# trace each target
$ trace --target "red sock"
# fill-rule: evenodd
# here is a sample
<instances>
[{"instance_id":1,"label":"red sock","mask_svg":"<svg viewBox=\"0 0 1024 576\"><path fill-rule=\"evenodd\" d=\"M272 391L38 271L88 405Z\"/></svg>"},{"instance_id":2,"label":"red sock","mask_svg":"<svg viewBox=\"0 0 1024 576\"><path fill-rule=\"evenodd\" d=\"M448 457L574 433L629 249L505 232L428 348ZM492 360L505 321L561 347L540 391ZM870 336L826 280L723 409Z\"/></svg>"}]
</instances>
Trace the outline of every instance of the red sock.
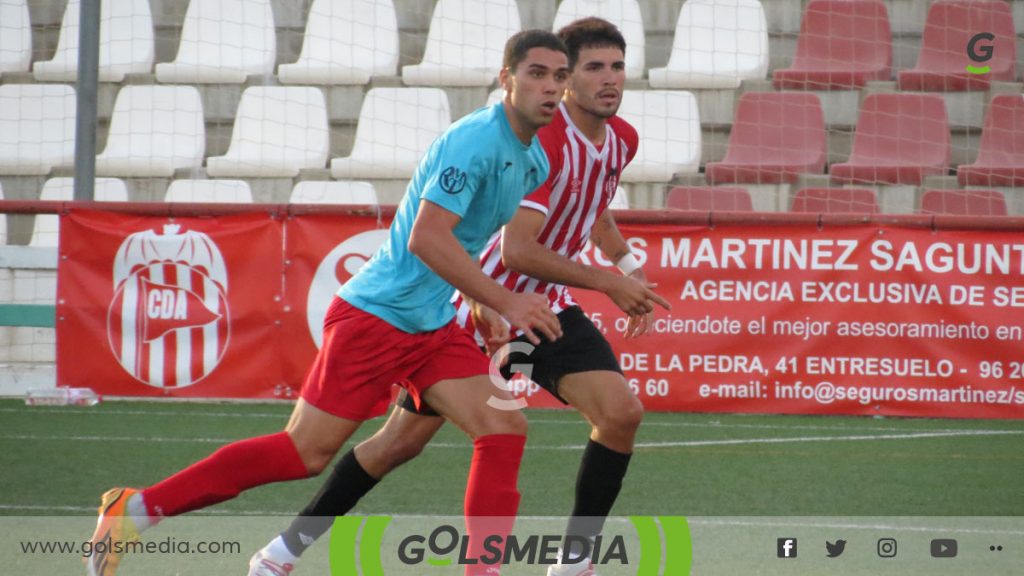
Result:
<instances>
[{"instance_id":1,"label":"red sock","mask_svg":"<svg viewBox=\"0 0 1024 576\"><path fill-rule=\"evenodd\" d=\"M151 518L174 516L205 507L233 498L244 490L269 483L306 478L309 474L290 436L284 432L243 440L226 445L204 459L146 489L141 493Z\"/></svg>"},{"instance_id":2,"label":"red sock","mask_svg":"<svg viewBox=\"0 0 1024 576\"><path fill-rule=\"evenodd\" d=\"M488 552L483 548L484 539L491 535L500 535L504 539L511 532L519 506L520 496L517 487L519 468L526 440L525 435L509 434L494 434L478 437L474 442L474 449L465 496L465 512L469 547L468 558L479 558L482 554L493 558L493 552ZM501 566L481 564L466 564L465 576L483 573L489 568ZM499 547L503 551L505 545Z\"/></svg>"}]
</instances>

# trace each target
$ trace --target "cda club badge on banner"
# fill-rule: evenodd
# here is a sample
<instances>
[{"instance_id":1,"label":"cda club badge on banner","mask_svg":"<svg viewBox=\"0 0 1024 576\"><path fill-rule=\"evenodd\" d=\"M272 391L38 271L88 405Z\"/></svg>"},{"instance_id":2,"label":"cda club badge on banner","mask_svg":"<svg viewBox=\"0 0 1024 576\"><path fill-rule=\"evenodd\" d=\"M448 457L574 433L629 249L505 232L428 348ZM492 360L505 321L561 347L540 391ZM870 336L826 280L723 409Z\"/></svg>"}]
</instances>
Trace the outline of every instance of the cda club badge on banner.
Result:
<instances>
[{"instance_id":1,"label":"cda club badge on banner","mask_svg":"<svg viewBox=\"0 0 1024 576\"><path fill-rule=\"evenodd\" d=\"M223 257L215 242L205 233L182 229L179 224L167 224L161 234L148 229L129 235L120 246L114 262L114 294L108 310L107 333L112 350L123 368L137 380L154 387L187 387L208 376L223 358L230 336L230 317L227 295L228 279Z\"/></svg>"},{"instance_id":2,"label":"cda club badge on banner","mask_svg":"<svg viewBox=\"0 0 1024 576\"><path fill-rule=\"evenodd\" d=\"M58 384L87 387L108 395L145 396L234 397L271 397L286 379L278 361L261 351L279 349L283 335L279 321L283 287L282 228L280 221L261 212L208 218L156 217L81 210L62 216L58 286L58 321L57 332Z\"/></svg>"}]
</instances>

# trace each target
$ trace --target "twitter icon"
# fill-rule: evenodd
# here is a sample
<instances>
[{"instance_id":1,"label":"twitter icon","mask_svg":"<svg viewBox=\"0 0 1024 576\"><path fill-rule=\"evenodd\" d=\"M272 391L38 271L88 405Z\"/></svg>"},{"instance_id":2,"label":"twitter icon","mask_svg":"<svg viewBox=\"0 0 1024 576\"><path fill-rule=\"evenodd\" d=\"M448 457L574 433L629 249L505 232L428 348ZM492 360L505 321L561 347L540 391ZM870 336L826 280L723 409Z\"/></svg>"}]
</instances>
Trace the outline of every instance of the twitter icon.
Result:
<instances>
[{"instance_id":1,"label":"twitter icon","mask_svg":"<svg viewBox=\"0 0 1024 576\"><path fill-rule=\"evenodd\" d=\"M840 556L843 552L845 548L847 541L840 539L834 543L826 541L826 546L827 556L830 558L834 558Z\"/></svg>"}]
</instances>

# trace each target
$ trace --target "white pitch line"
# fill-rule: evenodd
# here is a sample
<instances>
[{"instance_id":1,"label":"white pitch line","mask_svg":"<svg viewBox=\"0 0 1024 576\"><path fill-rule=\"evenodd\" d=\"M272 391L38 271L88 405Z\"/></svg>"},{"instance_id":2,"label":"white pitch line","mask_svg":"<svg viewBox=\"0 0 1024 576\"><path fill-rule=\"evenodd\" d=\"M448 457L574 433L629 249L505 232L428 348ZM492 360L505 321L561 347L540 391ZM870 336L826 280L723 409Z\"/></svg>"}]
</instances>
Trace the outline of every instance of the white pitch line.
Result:
<instances>
[{"instance_id":1,"label":"white pitch line","mask_svg":"<svg viewBox=\"0 0 1024 576\"><path fill-rule=\"evenodd\" d=\"M772 430L789 430L862 431L867 432L880 431L905 432L914 428L902 427L878 427L841 425L835 426L815 425L753 424L724 424L717 422L649 422L645 421L641 424L641 428L653 427L717 429L749 429ZM555 424L586 426L586 422L582 420L572 422L566 421L529 419L529 425L540 424ZM969 431L973 429L932 428L924 429L920 428L916 430L931 432L954 432Z\"/></svg>"},{"instance_id":2,"label":"white pitch line","mask_svg":"<svg viewBox=\"0 0 1024 576\"><path fill-rule=\"evenodd\" d=\"M635 448L661 448L694 447L722 445L809 442L893 440L943 437L966 436L1023 435L1024 431L985 430L961 431L874 435L797 437L775 438L759 438L662 442L640 442L635 444ZM577 450L584 449L585 445L533 445L527 444L527 450ZM451 448L467 446L460 444L432 443L427 447Z\"/></svg>"},{"instance_id":3,"label":"white pitch line","mask_svg":"<svg viewBox=\"0 0 1024 576\"><path fill-rule=\"evenodd\" d=\"M284 412L274 413L188 412L129 410L112 410L92 411L88 408L78 409L34 407L31 413L38 414L63 415L99 415L174 417L258 418L277 419L283 422L287 420L288 414ZM834 431L851 430L871 432L876 431L905 432L908 428L892 427L873 427L842 425L837 426L813 425L742 424L711 422L645 422L640 425L646 428L654 427L716 429L792 430L811 430ZM538 418L528 418L529 425L574 426L588 426L584 420L558 420ZM921 430L929 432L963 432L971 429L957 429L941 428ZM23 409L0 408L0 413L25 413ZM1010 433L1024 431L1006 431Z\"/></svg>"},{"instance_id":4,"label":"white pitch line","mask_svg":"<svg viewBox=\"0 0 1024 576\"><path fill-rule=\"evenodd\" d=\"M0 435L0 440L10 439L15 440L48 441L125 442L154 443L228 443L244 439L243 438L178 437L134 437L59 435Z\"/></svg>"},{"instance_id":5,"label":"white pitch line","mask_svg":"<svg viewBox=\"0 0 1024 576\"><path fill-rule=\"evenodd\" d=\"M214 412L185 412L132 410L96 410L87 408L69 409L62 407L49 408L39 407L33 407L30 412L34 414L67 415L90 415L105 416L109 415L130 416L201 417L208 416L212 417L273 418L287 420L289 412L276 413L262 413L258 412L246 413ZM5 408L0 409L0 413L26 413L26 410Z\"/></svg>"},{"instance_id":6,"label":"white pitch line","mask_svg":"<svg viewBox=\"0 0 1024 576\"><path fill-rule=\"evenodd\" d=\"M675 441L667 442L646 442L636 443L635 448L668 448L731 445L813 442L896 440L945 437L976 436L1024 435L1024 431L990 430L945 431L898 434L834 436L803 436L776 438L759 438ZM8 434L0 435L0 439L43 441L149 442L156 443L227 443L239 440L234 438L186 437L147 437L113 436L45 435L30 435ZM580 450L584 448L583 444L563 445L539 445L528 445L529 450ZM469 448L469 443L457 443L435 442L427 446L434 448Z\"/></svg>"},{"instance_id":7,"label":"white pitch line","mask_svg":"<svg viewBox=\"0 0 1024 576\"><path fill-rule=\"evenodd\" d=\"M895 440L945 437L972 436L1021 435L1024 431L988 430L978 430L974 431L927 432L900 434L802 437L740 439L684 441L678 442L660 442L636 443L635 448L689 447L723 445L756 444L811 442Z\"/></svg>"}]
</instances>

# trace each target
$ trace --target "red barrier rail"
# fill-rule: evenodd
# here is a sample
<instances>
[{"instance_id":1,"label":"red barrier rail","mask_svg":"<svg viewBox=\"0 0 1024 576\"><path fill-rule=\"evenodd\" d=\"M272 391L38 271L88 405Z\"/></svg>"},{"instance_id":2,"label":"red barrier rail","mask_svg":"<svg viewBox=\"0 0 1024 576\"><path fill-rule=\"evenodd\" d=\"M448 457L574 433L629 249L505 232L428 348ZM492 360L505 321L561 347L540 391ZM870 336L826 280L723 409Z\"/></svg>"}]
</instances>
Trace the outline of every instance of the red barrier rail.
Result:
<instances>
[{"instance_id":1,"label":"red barrier rail","mask_svg":"<svg viewBox=\"0 0 1024 576\"><path fill-rule=\"evenodd\" d=\"M615 210L617 221L630 224L721 225L776 225L781 226L814 224L819 227L875 225L942 230L991 230L1024 231L1024 217L1008 216L915 215L909 214L812 214L781 212L696 212L665 209L661 210ZM338 214L391 216L397 206L300 204L176 203L154 202L88 202L64 201L0 200L0 213L21 214L60 214L75 209L85 209L146 215L199 217L258 212L264 212L276 217L312 214Z\"/></svg>"}]
</instances>

